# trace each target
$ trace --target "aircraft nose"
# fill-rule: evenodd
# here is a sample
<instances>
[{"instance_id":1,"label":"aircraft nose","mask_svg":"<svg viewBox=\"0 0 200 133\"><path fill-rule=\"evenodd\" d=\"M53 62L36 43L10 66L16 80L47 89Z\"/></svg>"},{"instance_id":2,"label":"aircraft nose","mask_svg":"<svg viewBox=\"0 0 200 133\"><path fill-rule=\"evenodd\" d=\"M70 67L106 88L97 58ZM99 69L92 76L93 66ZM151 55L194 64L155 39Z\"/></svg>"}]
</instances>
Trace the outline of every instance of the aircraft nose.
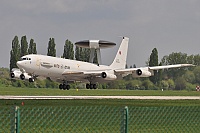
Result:
<instances>
[{"instance_id":1,"label":"aircraft nose","mask_svg":"<svg viewBox=\"0 0 200 133\"><path fill-rule=\"evenodd\" d=\"M21 61L17 61L17 65L20 69L22 66L22 62Z\"/></svg>"}]
</instances>

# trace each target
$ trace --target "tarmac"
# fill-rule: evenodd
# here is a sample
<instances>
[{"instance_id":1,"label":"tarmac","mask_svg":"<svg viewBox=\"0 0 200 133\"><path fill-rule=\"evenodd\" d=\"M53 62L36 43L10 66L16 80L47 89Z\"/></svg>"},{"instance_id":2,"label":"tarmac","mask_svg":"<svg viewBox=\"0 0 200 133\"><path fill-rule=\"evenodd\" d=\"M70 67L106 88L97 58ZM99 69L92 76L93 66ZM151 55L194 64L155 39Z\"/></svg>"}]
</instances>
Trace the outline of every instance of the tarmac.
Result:
<instances>
[{"instance_id":1,"label":"tarmac","mask_svg":"<svg viewBox=\"0 0 200 133\"><path fill-rule=\"evenodd\" d=\"M43 98L43 100L47 99L51 100L49 99L67 99L65 100L70 99L130 99L147 100L200 100L200 96L0 96L0 99L11 99L15 100L20 99L28 99L26 100L31 99L42 100Z\"/></svg>"}]
</instances>

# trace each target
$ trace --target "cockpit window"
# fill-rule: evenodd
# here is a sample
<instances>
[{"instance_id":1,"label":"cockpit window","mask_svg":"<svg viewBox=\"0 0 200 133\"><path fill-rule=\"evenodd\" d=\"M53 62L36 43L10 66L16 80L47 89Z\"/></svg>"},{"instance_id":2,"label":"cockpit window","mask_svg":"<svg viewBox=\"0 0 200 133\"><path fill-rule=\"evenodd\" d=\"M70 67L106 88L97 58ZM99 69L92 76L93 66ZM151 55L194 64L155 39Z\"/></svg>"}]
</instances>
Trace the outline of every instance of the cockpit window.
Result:
<instances>
[{"instance_id":1,"label":"cockpit window","mask_svg":"<svg viewBox=\"0 0 200 133\"><path fill-rule=\"evenodd\" d=\"M31 60L31 58L27 58L25 57L20 59L23 61L24 60Z\"/></svg>"}]
</instances>

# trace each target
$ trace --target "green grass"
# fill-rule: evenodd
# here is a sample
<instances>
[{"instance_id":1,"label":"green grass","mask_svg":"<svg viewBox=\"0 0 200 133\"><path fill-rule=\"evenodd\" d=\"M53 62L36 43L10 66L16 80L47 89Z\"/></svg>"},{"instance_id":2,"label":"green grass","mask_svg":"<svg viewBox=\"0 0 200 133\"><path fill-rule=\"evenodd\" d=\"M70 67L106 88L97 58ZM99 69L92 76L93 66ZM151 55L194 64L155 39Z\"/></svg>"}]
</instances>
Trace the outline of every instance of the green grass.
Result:
<instances>
[{"instance_id":1,"label":"green grass","mask_svg":"<svg viewBox=\"0 0 200 133\"><path fill-rule=\"evenodd\" d=\"M16 105L20 107L21 132L26 132L88 132L119 132L120 129L121 117L120 109L124 109L125 106L128 106L129 112L129 132L185 132L190 131L195 132L199 132L200 128L195 126L199 124L199 114L200 104L199 100L136 100L114 99L102 99L82 100L79 99L75 100L0 100L0 124L2 128L0 132L10 132L10 119L9 115L11 107ZM192 91L194 92L182 91L156 91L112 90L73 90L65 91L57 89L22 88L6 87L0 87L0 95L42 95L49 96L47 95L59 96L80 95L97 96L101 95L138 96L200 96L200 92ZM25 104L22 106L22 101Z\"/></svg>"},{"instance_id":2,"label":"green grass","mask_svg":"<svg viewBox=\"0 0 200 133\"><path fill-rule=\"evenodd\" d=\"M189 132L187 131L195 132L199 132L200 130L198 125L200 121L200 116L199 114L200 104L199 100L118 100L116 99L112 100L108 100L102 99L104 100L0 100L0 112L2 111L0 118L0 124L2 128L2 132L9 132L9 127L10 121L8 113L13 105L19 105L20 115L21 132L70 132L74 133L79 132L114 132L112 133L119 132L121 127L123 114L122 109L124 109L124 106L128 106L129 118L129 132ZM21 104L21 101L25 103L23 107Z\"/></svg>"},{"instance_id":3,"label":"green grass","mask_svg":"<svg viewBox=\"0 0 200 133\"><path fill-rule=\"evenodd\" d=\"M76 89L72 89L68 91L66 90L53 89L37 88L22 88L10 87L6 87L0 86L0 95L7 95L26 96L200 96L200 92L192 91L169 91L151 90L130 90L106 89L92 90L80 89L77 91Z\"/></svg>"},{"instance_id":4,"label":"green grass","mask_svg":"<svg viewBox=\"0 0 200 133\"><path fill-rule=\"evenodd\" d=\"M200 106L200 104L199 100L132 100L114 99L102 99L82 100L76 99L78 100L0 100L0 106L3 107L16 105L22 107L22 102L24 102L24 107L36 107L41 106L39 107L46 106L58 106L62 107L73 106L113 106L118 106L122 107L127 106L148 107L171 106Z\"/></svg>"}]
</instances>

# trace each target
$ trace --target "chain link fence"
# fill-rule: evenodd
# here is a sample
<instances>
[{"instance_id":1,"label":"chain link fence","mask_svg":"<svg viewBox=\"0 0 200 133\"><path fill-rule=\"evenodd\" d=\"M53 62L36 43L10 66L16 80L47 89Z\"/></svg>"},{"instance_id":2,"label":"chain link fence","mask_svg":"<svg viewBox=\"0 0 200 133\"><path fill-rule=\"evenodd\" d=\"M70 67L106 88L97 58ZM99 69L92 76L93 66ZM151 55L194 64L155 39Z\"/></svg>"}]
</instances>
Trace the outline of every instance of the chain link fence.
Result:
<instances>
[{"instance_id":1,"label":"chain link fence","mask_svg":"<svg viewBox=\"0 0 200 133\"><path fill-rule=\"evenodd\" d=\"M185 132L190 133L195 133L200 132L200 107L198 106L178 106L173 107L129 107L129 131L130 133L135 132L139 132L146 133L144 132L153 133L158 133L169 132L173 133L174 132L181 133Z\"/></svg>"},{"instance_id":2,"label":"chain link fence","mask_svg":"<svg viewBox=\"0 0 200 133\"><path fill-rule=\"evenodd\" d=\"M11 112L10 114L11 108L9 107L0 107L0 133L9 133L11 129L10 124L11 126Z\"/></svg>"},{"instance_id":3,"label":"chain link fence","mask_svg":"<svg viewBox=\"0 0 200 133\"><path fill-rule=\"evenodd\" d=\"M55 107L47 106L32 107L27 106L23 106L19 108L13 107L12 108L6 107L0 107L0 133L18 132L23 133L30 133L39 132L43 133L47 132L64 133L68 132L73 133L81 132L82 133L138 133L136 132L145 133L149 133L178 132L193 132L195 133L200 132L200 106L160 107L132 107L134 106L127 107L105 106L75 106L65 107L53 106Z\"/></svg>"}]
</instances>

